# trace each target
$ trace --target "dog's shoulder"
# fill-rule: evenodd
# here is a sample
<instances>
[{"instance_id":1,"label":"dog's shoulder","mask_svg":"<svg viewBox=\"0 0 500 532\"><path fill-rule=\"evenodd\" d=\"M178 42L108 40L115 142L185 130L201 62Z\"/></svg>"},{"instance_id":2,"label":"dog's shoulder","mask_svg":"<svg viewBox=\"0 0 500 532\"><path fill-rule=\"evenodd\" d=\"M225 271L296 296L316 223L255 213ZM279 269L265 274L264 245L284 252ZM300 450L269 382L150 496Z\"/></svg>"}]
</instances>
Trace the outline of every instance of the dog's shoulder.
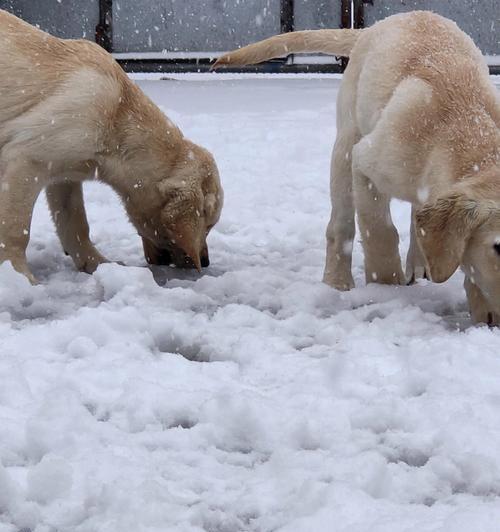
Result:
<instances>
[{"instance_id":1,"label":"dog's shoulder","mask_svg":"<svg viewBox=\"0 0 500 532\"><path fill-rule=\"evenodd\" d=\"M114 59L111 54L95 43L85 39L69 39L60 41L64 47L66 55L71 56L73 67L81 66L95 69L100 72L113 75L118 78L121 77L122 69Z\"/></svg>"}]
</instances>

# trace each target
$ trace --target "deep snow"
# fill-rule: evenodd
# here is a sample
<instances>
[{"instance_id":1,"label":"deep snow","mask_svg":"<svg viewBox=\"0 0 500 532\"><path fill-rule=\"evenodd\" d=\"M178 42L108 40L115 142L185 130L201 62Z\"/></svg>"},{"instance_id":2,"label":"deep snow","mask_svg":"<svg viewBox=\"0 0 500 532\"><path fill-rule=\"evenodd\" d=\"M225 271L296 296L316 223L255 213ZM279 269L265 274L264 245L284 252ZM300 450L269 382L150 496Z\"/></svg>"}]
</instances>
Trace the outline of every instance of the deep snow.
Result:
<instances>
[{"instance_id":1,"label":"deep snow","mask_svg":"<svg viewBox=\"0 0 500 532\"><path fill-rule=\"evenodd\" d=\"M92 276L76 272L59 245L43 199L37 205L28 259L43 284L33 287L6 264L0 266L0 532L139 532L143 531L216 532L369 532L499 532L500 516L500 331L470 327L460 273L443 286L423 282L411 287L364 286L360 245L355 243L354 262L357 288L344 295L321 284L329 206L328 187L329 158L335 134L335 100L339 80L333 77L283 79L209 77L139 83L189 137L213 151L222 175L226 200L222 219L209 238L212 266L201 275L158 268L154 278L144 264L140 242L112 191L93 182L85 186L93 238L103 252L132 266L104 265ZM408 206L396 202L393 211L402 236L402 253L408 245Z\"/></svg>"}]
</instances>

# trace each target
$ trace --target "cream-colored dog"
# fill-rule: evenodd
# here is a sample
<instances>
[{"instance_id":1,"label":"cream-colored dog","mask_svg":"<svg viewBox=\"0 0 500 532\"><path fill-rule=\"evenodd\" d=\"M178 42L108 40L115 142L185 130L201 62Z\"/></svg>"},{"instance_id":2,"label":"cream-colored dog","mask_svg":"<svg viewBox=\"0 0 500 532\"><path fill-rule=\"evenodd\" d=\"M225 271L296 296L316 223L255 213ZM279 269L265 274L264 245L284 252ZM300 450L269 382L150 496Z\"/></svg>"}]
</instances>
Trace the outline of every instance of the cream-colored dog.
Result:
<instances>
[{"instance_id":1,"label":"cream-colored dog","mask_svg":"<svg viewBox=\"0 0 500 532\"><path fill-rule=\"evenodd\" d=\"M473 321L499 324L500 313L500 105L498 93L490 80L484 58L471 39L451 21L429 12L413 12L389 17L365 30L329 30L305 31L280 35L227 54L219 59L215 66L254 63L295 52L320 52L351 57L339 91L337 121L338 133L333 152L331 181L332 214L327 231L327 255L324 281L338 289L347 290L354 286L351 270L352 242L355 234L354 205L357 212L365 256L366 280L399 285L427 273L433 281L444 282L460 265L465 273L465 285ZM391 197L409 201L413 207L411 243L407 259L406 279L402 271L398 249L398 234L391 220L389 205Z\"/></svg>"},{"instance_id":2,"label":"cream-colored dog","mask_svg":"<svg viewBox=\"0 0 500 532\"><path fill-rule=\"evenodd\" d=\"M48 202L64 249L72 258L78 268L89 273L106 260L91 243L82 194L82 180L94 178L110 185L120 196L131 220L142 238L147 261L157 264L174 263L179 266L200 268L208 265L206 235L219 218L223 199L217 168L210 153L184 138L182 134L127 76L109 54L89 41L57 39L0 10L0 102L0 261L10 260L16 269L35 281L25 261L33 206L41 190L46 187Z\"/></svg>"}]
</instances>

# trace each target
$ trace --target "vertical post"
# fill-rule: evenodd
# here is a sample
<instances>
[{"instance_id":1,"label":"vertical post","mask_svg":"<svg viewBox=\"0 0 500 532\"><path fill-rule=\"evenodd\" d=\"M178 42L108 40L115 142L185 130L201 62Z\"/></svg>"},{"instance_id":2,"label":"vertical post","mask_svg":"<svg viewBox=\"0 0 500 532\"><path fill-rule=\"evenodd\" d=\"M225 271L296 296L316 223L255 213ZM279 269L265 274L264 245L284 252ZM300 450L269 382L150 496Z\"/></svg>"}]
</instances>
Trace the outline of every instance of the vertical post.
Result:
<instances>
[{"instance_id":1,"label":"vertical post","mask_svg":"<svg viewBox=\"0 0 500 532\"><path fill-rule=\"evenodd\" d=\"M354 15L353 17L354 23L353 27L356 29L364 28L365 23L364 18L364 4L369 3L373 4L373 1L361 0L353 0Z\"/></svg>"},{"instance_id":2,"label":"vertical post","mask_svg":"<svg viewBox=\"0 0 500 532\"><path fill-rule=\"evenodd\" d=\"M350 0L341 0L341 28L344 29L350 29L351 27L351 7L352 1Z\"/></svg>"},{"instance_id":3,"label":"vertical post","mask_svg":"<svg viewBox=\"0 0 500 532\"><path fill-rule=\"evenodd\" d=\"M352 16L352 0L341 0L341 29L350 29L352 26L351 18ZM348 59L342 56L341 61L341 71L343 72L347 66L348 62Z\"/></svg>"},{"instance_id":4,"label":"vertical post","mask_svg":"<svg viewBox=\"0 0 500 532\"><path fill-rule=\"evenodd\" d=\"M281 33L285 33L294 31L294 0L280 0L280 13Z\"/></svg>"},{"instance_id":5,"label":"vertical post","mask_svg":"<svg viewBox=\"0 0 500 532\"><path fill-rule=\"evenodd\" d=\"M99 0L99 22L96 27L95 36L95 42L109 52L112 52L113 46L113 40L112 21L113 15L112 10L113 4L113 0Z\"/></svg>"}]
</instances>

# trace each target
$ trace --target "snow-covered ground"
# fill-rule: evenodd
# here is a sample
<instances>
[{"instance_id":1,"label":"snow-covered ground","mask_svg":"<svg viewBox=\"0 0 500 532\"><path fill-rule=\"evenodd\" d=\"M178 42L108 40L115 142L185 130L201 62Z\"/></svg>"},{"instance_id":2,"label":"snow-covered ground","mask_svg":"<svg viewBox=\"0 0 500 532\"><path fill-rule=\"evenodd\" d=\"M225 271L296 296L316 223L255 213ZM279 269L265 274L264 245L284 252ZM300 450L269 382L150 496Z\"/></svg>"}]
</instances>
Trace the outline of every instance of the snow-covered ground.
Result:
<instances>
[{"instance_id":1,"label":"snow-covered ground","mask_svg":"<svg viewBox=\"0 0 500 532\"><path fill-rule=\"evenodd\" d=\"M364 286L359 242L355 244L354 260L357 289L342 294L321 284L325 249L324 233L329 214L328 180L330 152L335 135L335 101L339 80L328 76L308 79L212 78L139 82L143 88L192 139L214 151L227 197L222 219L209 238L212 266L201 275L160 268L154 276L144 265L140 242L112 191L94 183L85 186L93 239L110 258L124 261L131 266L104 265L93 276L77 273L60 248L43 199L37 205L29 254L30 263L43 284L33 287L6 265L0 266L0 532L274 532L498 532L500 524L500 331L470 327L460 273L443 286L423 282L411 287ZM402 236L402 254L408 245L408 206L396 202L393 211Z\"/></svg>"}]
</instances>

